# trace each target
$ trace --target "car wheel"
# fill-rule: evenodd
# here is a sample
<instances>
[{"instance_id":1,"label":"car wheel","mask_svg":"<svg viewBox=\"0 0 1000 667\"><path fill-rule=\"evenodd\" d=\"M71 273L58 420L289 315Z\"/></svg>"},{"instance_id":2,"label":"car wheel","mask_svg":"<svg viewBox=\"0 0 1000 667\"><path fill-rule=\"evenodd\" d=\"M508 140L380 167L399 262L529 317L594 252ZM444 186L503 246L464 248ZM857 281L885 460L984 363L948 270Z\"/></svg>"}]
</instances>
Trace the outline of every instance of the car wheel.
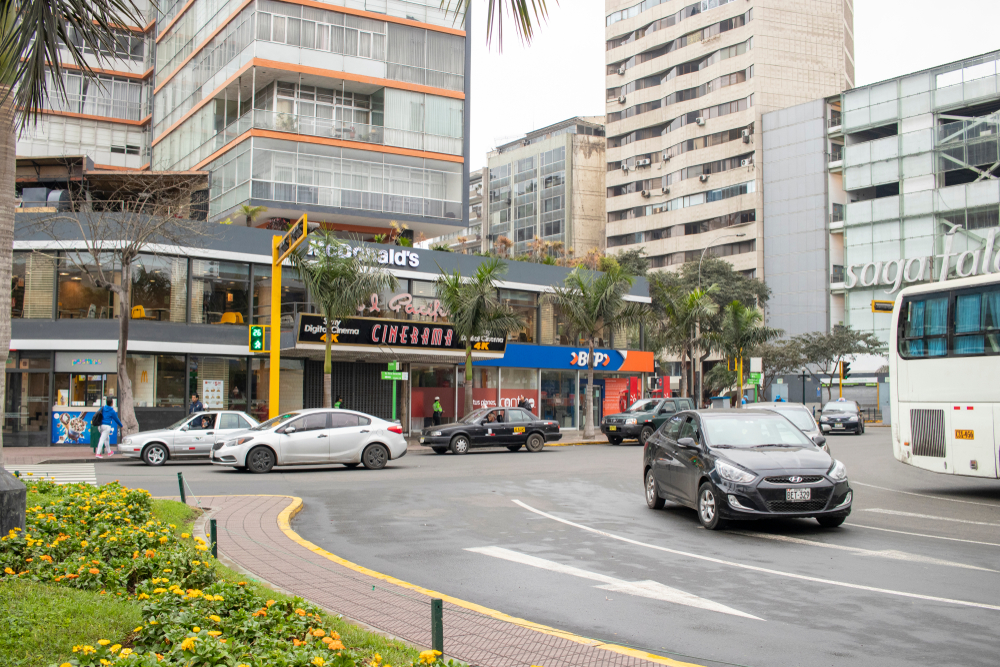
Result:
<instances>
[{"instance_id":1,"label":"car wheel","mask_svg":"<svg viewBox=\"0 0 1000 667\"><path fill-rule=\"evenodd\" d=\"M820 525L825 528L835 528L841 526L846 520L847 516L824 516L820 517L815 517Z\"/></svg>"},{"instance_id":2,"label":"car wheel","mask_svg":"<svg viewBox=\"0 0 1000 667\"><path fill-rule=\"evenodd\" d=\"M470 445L468 438L462 435L460 435L453 438L450 444L450 449L454 454L459 455L468 453Z\"/></svg>"},{"instance_id":3,"label":"car wheel","mask_svg":"<svg viewBox=\"0 0 1000 667\"><path fill-rule=\"evenodd\" d=\"M544 439L539 433L534 433L529 436L526 443L526 447L529 452L536 453L542 451L545 443Z\"/></svg>"},{"instance_id":4,"label":"car wheel","mask_svg":"<svg viewBox=\"0 0 1000 667\"><path fill-rule=\"evenodd\" d=\"M515 445L507 446L507 449L512 452L516 452L520 450L522 445L518 444L519 445Z\"/></svg>"},{"instance_id":5,"label":"car wheel","mask_svg":"<svg viewBox=\"0 0 1000 667\"><path fill-rule=\"evenodd\" d=\"M350 462L352 463L348 463L342 464L347 468L351 469L355 468L360 465L358 462Z\"/></svg>"},{"instance_id":6,"label":"car wheel","mask_svg":"<svg viewBox=\"0 0 1000 667\"><path fill-rule=\"evenodd\" d=\"M652 469L646 471L645 488L645 494L648 508L656 510L664 508L664 499L659 495L658 488Z\"/></svg>"},{"instance_id":7,"label":"car wheel","mask_svg":"<svg viewBox=\"0 0 1000 667\"><path fill-rule=\"evenodd\" d=\"M147 447L143 452L142 456L143 460L147 465L154 466L163 466L168 458L168 453L165 446L161 444L154 444Z\"/></svg>"},{"instance_id":8,"label":"car wheel","mask_svg":"<svg viewBox=\"0 0 1000 667\"><path fill-rule=\"evenodd\" d=\"M247 469L251 472L256 474L267 473L272 469L275 463L275 456L273 452L270 448L263 446L258 446L251 450L247 455L246 459Z\"/></svg>"},{"instance_id":9,"label":"car wheel","mask_svg":"<svg viewBox=\"0 0 1000 667\"><path fill-rule=\"evenodd\" d=\"M362 455L362 462L365 468L372 470L378 470L385 467L389 459L389 453L384 445L376 443L368 446L364 451Z\"/></svg>"},{"instance_id":10,"label":"car wheel","mask_svg":"<svg viewBox=\"0 0 1000 667\"><path fill-rule=\"evenodd\" d=\"M449 448L445 447L435 446L437 447L432 447L432 449L435 453L439 454L443 454L447 452Z\"/></svg>"},{"instance_id":11,"label":"car wheel","mask_svg":"<svg viewBox=\"0 0 1000 667\"><path fill-rule=\"evenodd\" d=\"M641 431L639 437L639 443L644 446L651 435L653 434L654 430L651 426L645 426Z\"/></svg>"},{"instance_id":12,"label":"car wheel","mask_svg":"<svg viewBox=\"0 0 1000 667\"><path fill-rule=\"evenodd\" d=\"M720 519L719 510L719 502L714 489L710 483L707 482L702 484L699 489L698 502L698 517L700 522L706 529L713 530L721 528L724 522Z\"/></svg>"},{"instance_id":13,"label":"car wheel","mask_svg":"<svg viewBox=\"0 0 1000 667\"><path fill-rule=\"evenodd\" d=\"M619 437L609 437L608 439L611 444L616 446L621 444L623 440L623 438Z\"/></svg>"}]
</instances>

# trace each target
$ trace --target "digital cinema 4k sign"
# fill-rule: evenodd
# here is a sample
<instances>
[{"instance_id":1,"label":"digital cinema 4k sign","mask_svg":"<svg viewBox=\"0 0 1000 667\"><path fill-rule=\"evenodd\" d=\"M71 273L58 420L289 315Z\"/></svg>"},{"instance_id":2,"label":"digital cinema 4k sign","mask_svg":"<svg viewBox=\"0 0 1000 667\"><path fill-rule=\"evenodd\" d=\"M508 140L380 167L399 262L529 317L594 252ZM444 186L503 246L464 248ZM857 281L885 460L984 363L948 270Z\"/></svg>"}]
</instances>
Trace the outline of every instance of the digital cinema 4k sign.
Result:
<instances>
[{"instance_id":1,"label":"digital cinema 4k sign","mask_svg":"<svg viewBox=\"0 0 1000 667\"><path fill-rule=\"evenodd\" d=\"M392 320L372 318L352 318L333 321L328 334L325 319L322 315L299 314L297 334L297 344L325 345L327 335L331 336L333 346L362 346L401 349L406 348L429 350L464 350L466 342L458 337L451 325L441 323ZM482 337L473 340L473 348L480 351L503 353L506 346L505 338L498 337Z\"/></svg>"}]
</instances>

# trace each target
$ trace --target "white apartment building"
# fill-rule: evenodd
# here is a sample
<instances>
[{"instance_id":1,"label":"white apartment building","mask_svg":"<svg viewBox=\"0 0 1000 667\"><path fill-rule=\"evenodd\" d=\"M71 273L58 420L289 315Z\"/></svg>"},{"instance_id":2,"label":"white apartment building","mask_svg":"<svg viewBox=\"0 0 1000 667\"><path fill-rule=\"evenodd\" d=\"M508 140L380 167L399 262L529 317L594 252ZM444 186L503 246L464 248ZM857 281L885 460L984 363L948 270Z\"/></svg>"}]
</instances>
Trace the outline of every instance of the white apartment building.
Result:
<instances>
[{"instance_id":1,"label":"white apartment building","mask_svg":"<svg viewBox=\"0 0 1000 667\"><path fill-rule=\"evenodd\" d=\"M763 212L760 123L763 113L838 93L854 85L852 1L822 3L811 0L678 0L606 0L607 161L606 168L607 246L610 252L644 246L654 270L699 260L703 252L725 257L746 275L763 277Z\"/></svg>"}]
</instances>

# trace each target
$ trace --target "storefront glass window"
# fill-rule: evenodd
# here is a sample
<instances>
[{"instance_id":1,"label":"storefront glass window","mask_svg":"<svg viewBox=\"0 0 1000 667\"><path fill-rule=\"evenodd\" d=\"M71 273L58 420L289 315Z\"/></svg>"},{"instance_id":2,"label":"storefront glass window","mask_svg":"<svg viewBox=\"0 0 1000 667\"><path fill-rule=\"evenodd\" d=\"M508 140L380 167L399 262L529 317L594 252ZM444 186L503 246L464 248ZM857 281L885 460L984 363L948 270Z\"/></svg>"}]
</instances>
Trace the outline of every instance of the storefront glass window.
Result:
<instances>
[{"instance_id":1,"label":"storefront glass window","mask_svg":"<svg viewBox=\"0 0 1000 667\"><path fill-rule=\"evenodd\" d=\"M180 257L165 257L149 255L141 255L132 265L131 278L131 290L132 318L156 321L185 322L187 303L187 259Z\"/></svg>"},{"instance_id":2,"label":"storefront glass window","mask_svg":"<svg viewBox=\"0 0 1000 667\"><path fill-rule=\"evenodd\" d=\"M12 318L30 318L51 319L55 272L55 262L54 257L35 252L14 252L12 268L11 314Z\"/></svg>"},{"instance_id":3,"label":"storefront glass window","mask_svg":"<svg viewBox=\"0 0 1000 667\"><path fill-rule=\"evenodd\" d=\"M433 408L435 397L439 397L442 409L441 424L451 423L456 420L455 387L456 367L452 364L437 366L419 366L411 363L410 369L411 391L411 432L431 426L433 422ZM464 401L464 395L459 396L459 401Z\"/></svg>"},{"instance_id":4,"label":"storefront glass window","mask_svg":"<svg viewBox=\"0 0 1000 667\"><path fill-rule=\"evenodd\" d=\"M106 397L117 398L117 374L72 374L58 373L54 375L55 404L60 407L101 407Z\"/></svg>"},{"instance_id":5,"label":"storefront glass window","mask_svg":"<svg viewBox=\"0 0 1000 667\"><path fill-rule=\"evenodd\" d=\"M298 278L297 272L292 267L284 267L282 278L282 299L281 303L282 321L282 328L289 329L294 326L296 312L312 312L304 285ZM253 320L255 324L270 325L271 283L271 267L266 265L254 265L253 294L253 301L254 307Z\"/></svg>"},{"instance_id":6,"label":"storefront glass window","mask_svg":"<svg viewBox=\"0 0 1000 667\"><path fill-rule=\"evenodd\" d=\"M281 359L279 412L303 409L303 390L305 362L301 359ZM250 376L251 390L251 406L249 415L262 422L268 419L268 407L270 358L253 358L251 362L251 372Z\"/></svg>"},{"instance_id":7,"label":"storefront glass window","mask_svg":"<svg viewBox=\"0 0 1000 667\"><path fill-rule=\"evenodd\" d=\"M473 409L478 409L484 407L496 407L498 399L498 391L499 373L497 368L487 367L473 367ZM465 367L459 367L458 374L458 406L459 418L465 415L464 407L465 403L464 393L465 381Z\"/></svg>"},{"instance_id":8,"label":"storefront glass window","mask_svg":"<svg viewBox=\"0 0 1000 667\"><path fill-rule=\"evenodd\" d=\"M543 298L540 308L540 314L541 344L571 346L582 344L579 339L574 340L570 333L570 328L566 319L554 305Z\"/></svg>"},{"instance_id":9,"label":"storefront glass window","mask_svg":"<svg viewBox=\"0 0 1000 667\"><path fill-rule=\"evenodd\" d=\"M74 253L70 257L64 254L59 261L58 274L58 318L96 318L100 319L117 317L119 312L118 299L112 292L95 284L94 279L98 275L97 264L89 253ZM116 283L120 283L121 272L110 262L103 264L104 275ZM43 309L39 303L39 313Z\"/></svg>"},{"instance_id":10,"label":"storefront glass window","mask_svg":"<svg viewBox=\"0 0 1000 667\"><path fill-rule=\"evenodd\" d=\"M516 407L526 400L528 409L537 415L540 405L538 387L539 374L537 369L523 369L501 368L501 383L500 402L503 407Z\"/></svg>"},{"instance_id":11,"label":"storefront glass window","mask_svg":"<svg viewBox=\"0 0 1000 667\"><path fill-rule=\"evenodd\" d=\"M188 404L188 396L186 392L186 370L185 357L180 355L130 355L126 358L127 372L132 384L134 407L186 408Z\"/></svg>"},{"instance_id":12,"label":"storefront glass window","mask_svg":"<svg viewBox=\"0 0 1000 667\"><path fill-rule=\"evenodd\" d=\"M247 358L241 357L191 356L190 361L190 387L186 395L197 394L208 409L234 410L246 411L248 406L247 393Z\"/></svg>"},{"instance_id":13,"label":"storefront glass window","mask_svg":"<svg viewBox=\"0 0 1000 667\"><path fill-rule=\"evenodd\" d=\"M192 292L191 319L193 323L243 325L249 314L249 304L250 286L249 265L244 263L198 260L192 260Z\"/></svg>"},{"instance_id":14,"label":"storefront glass window","mask_svg":"<svg viewBox=\"0 0 1000 667\"><path fill-rule=\"evenodd\" d=\"M435 282L413 280L410 286L410 292L412 296L412 312L409 319L420 321L430 321L445 322L449 319L443 315L444 310L439 301Z\"/></svg>"},{"instance_id":15,"label":"storefront glass window","mask_svg":"<svg viewBox=\"0 0 1000 667\"><path fill-rule=\"evenodd\" d=\"M552 371L542 370L541 375L541 401L540 418L558 421L560 427L570 429L577 428L576 414L577 396L577 380L575 371Z\"/></svg>"},{"instance_id":16,"label":"storefront glass window","mask_svg":"<svg viewBox=\"0 0 1000 667\"><path fill-rule=\"evenodd\" d=\"M512 307L515 312L523 318L524 324L521 329L508 335L508 340L513 342L532 343L537 343L537 325L538 311L535 293L502 289L500 293L500 297L504 303Z\"/></svg>"},{"instance_id":17,"label":"storefront glass window","mask_svg":"<svg viewBox=\"0 0 1000 667\"><path fill-rule=\"evenodd\" d=\"M405 295L410 295L410 280L399 280L395 291L386 291L378 295L377 305L380 311L376 312L371 310L372 303L370 298L364 305L366 309L361 314L366 317L375 317L383 319L404 320L410 318L405 309L405 305L412 301Z\"/></svg>"},{"instance_id":18,"label":"storefront glass window","mask_svg":"<svg viewBox=\"0 0 1000 667\"><path fill-rule=\"evenodd\" d=\"M6 374L5 401L5 409L3 423L3 435L7 445L44 445L50 426L49 374L45 372L36 373L22 372L10 372Z\"/></svg>"}]
</instances>

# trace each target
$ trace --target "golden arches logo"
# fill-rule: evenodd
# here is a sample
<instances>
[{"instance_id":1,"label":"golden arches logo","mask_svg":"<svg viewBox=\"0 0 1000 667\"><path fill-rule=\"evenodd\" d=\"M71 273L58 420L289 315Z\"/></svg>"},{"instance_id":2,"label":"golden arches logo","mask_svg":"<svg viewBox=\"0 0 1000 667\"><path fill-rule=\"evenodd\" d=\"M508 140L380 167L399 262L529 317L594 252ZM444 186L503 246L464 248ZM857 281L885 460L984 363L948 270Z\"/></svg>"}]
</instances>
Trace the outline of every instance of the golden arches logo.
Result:
<instances>
[{"instance_id":1,"label":"golden arches logo","mask_svg":"<svg viewBox=\"0 0 1000 667\"><path fill-rule=\"evenodd\" d=\"M140 383L148 383L148 371L143 370L140 375Z\"/></svg>"}]
</instances>

